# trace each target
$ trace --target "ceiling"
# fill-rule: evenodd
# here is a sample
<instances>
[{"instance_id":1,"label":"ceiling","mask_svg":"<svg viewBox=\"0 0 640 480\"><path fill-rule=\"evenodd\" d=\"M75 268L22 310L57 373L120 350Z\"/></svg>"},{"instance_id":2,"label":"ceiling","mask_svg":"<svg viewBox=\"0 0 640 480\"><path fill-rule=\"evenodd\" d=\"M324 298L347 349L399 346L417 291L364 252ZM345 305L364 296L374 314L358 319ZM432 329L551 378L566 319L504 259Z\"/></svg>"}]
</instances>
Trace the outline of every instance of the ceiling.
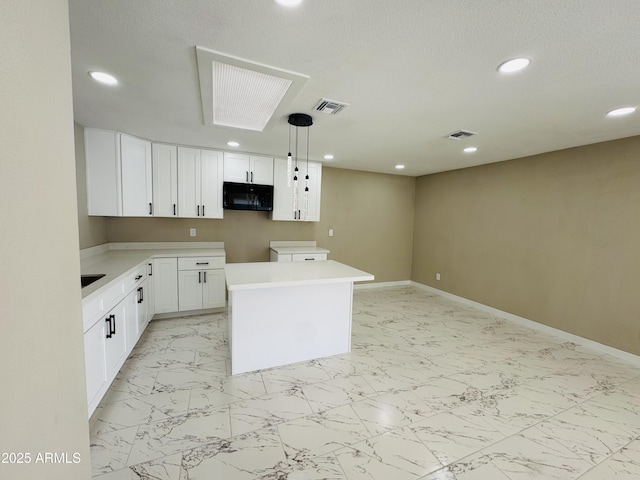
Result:
<instances>
[{"instance_id":1,"label":"ceiling","mask_svg":"<svg viewBox=\"0 0 640 480\"><path fill-rule=\"evenodd\" d=\"M240 142L239 151L285 157L288 149L288 114L298 112L313 115L309 158L334 167L415 176L504 160L640 134L640 111L626 117L606 118L605 113L620 106L640 106L640 2L636 0L487 0L308 0L294 9L283 8L271 0L166 0L158 1L70 0L71 47L75 120L82 125L117 130L157 141L230 150L228 140ZM263 132L204 125L195 46L309 76L302 89ZM528 69L508 75L499 74L495 68L504 60L524 56L533 60ZM339 115L311 111L322 97L350 104ZM108 71L121 81L115 88L97 84L86 74L92 70ZM448 134L460 129L479 133L464 140L447 139ZM475 154L462 153L467 145L479 148ZM332 161L322 159L328 153L335 155ZM403 171L393 169L399 163L406 165Z\"/></svg>"}]
</instances>

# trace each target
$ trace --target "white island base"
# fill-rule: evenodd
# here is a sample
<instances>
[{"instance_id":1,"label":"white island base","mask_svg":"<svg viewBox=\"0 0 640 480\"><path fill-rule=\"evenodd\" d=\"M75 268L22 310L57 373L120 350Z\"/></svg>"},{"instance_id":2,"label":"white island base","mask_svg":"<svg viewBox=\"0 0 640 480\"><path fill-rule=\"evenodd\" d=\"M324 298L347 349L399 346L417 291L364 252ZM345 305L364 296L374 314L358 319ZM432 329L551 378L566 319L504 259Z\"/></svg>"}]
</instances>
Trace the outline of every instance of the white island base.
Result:
<instances>
[{"instance_id":1,"label":"white island base","mask_svg":"<svg viewBox=\"0 0 640 480\"><path fill-rule=\"evenodd\" d=\"M227 264L225 268L229 295L229 335L232 375L349 352L351 347L353 281L374 280L373 275L333 261L321 261L306 263L277 263Z\"/></svg>"}]
</instances>

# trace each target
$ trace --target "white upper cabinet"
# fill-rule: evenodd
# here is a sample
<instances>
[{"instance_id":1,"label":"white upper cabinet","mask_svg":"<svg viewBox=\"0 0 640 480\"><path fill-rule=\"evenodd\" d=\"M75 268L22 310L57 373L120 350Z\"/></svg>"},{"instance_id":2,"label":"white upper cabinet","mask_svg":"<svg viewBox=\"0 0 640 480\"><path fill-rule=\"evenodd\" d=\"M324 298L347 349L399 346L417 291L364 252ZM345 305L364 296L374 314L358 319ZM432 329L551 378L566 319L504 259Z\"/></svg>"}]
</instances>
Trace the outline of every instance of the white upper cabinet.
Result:
<instances>
[{"instance_id":1,"label":"white upper cabinet","mask_svg":"<svg viewBox=\"0 0 640 480\"><path fill-rule=\"evenodd\" d=\"M178 216L190 218L223 218L222 197L223 169L223 156L222 152L184 147L178 147Z\"/></svg>"},{"instance_id":2,"label":"white upper cabinet","mask_svg":"<svg viewBox=\"0 0 640 480\"><path fill-rule=\"evenodd\" d=\"M111 131L86 128L85 133L85 148L88 214L103 216L152 216L152 186L151 143L145 140Z\"/></svg>"},{"instance_id":3,"label":"white upper cabinet","mask_svg":"<svg viewBox=\"0 0 640 480\"><path fill-rule=\"evenodd\" d=\"M88 215L105 216L122 216L122 193L119 136L117 132L89 128L85 128L85 150L87 193L87 201Z\"/></svg>"},{"instance_id":4,"label":"white upper cabinet","mask_svg":"<svg viewBox=\"0 0 640 480\"><path fill-rule=\"evenodd\" d=\"M207 150L201 150L201 201L202 207L201 216L205 218L223 218L223 204L222 200L223 180L223 156L222 152Z\"/></svg>"},{"instance_id":5,"label":"white upper cabinet","mask_svg":"<svg viewBox=\"0 0 640 480\"><path fill-rule=\"evenodd\" d=\"M315 162L298 162L299 173L298 179L297 206L294 210L293 181L288 184L287 160L276 158L274 162L274 202L272 214L272 220L295 221L311 221L316 222L320 221L322 164ZM305 180L307 173L309 177L308 210L306 216L304 206ZM293 179L294 162L291 175Z\"/></svg>"},{"instance_id":6,"label":"white upper cabinet","mask_svg":"<svg viewBox=\"0 0 640 480\"><path fill-rule=\"evenodd\" d=\"M123 216L132 217L153 216L152 195L152 165L151 142L125 134L120 134L120 153L122 174L122 194Z\"/></svg>"},{"instance_id":7,"label":"white upper cabinet","mask_svg":"<svg viewBox=\"0 0 640 480\"><path fill-rule=\"evenodd\" d=\"M157 217L176 217L178 210L177 204L178 200L178 185L177 146L158 143L152 143L152 150L153 192L153 215Z\"/></svg>"},{"instance_id":8,"label":"white upper cabinet","mask_svg":"<svg viewBox=\"0 0 640 480\"><path fill-rule=\"evenodd\" d=\"M228 182L243 183L251 183L263 185L273 185L274 181L274 166L272 157L257 156L230 152L225 152L224 157L224 181Z\"/></svg>"}]
</instances>

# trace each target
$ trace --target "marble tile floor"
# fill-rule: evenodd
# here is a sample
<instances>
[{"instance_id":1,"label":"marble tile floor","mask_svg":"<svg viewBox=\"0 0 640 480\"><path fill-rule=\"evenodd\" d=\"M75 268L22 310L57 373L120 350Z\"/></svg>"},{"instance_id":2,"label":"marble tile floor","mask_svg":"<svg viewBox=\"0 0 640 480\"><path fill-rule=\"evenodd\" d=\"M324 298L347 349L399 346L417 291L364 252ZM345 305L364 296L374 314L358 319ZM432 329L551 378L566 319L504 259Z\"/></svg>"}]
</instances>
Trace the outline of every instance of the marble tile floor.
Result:
<instances>
[{"instance_id":1,"label":"marble tile floor","mask_svg":"<svg viewBox=\"0 0 640 480\"><path fill-rule=\"evenodd\" d=\"M152 321L92 418L91 445L93 476L100 480L154 479L159 480L389 480L531 480L538 479L579 480L640 479L640 368L625 361L491 315L412 286L355 290L352 353L231 377L225 313Z\"/></svg>"}]
</instances>

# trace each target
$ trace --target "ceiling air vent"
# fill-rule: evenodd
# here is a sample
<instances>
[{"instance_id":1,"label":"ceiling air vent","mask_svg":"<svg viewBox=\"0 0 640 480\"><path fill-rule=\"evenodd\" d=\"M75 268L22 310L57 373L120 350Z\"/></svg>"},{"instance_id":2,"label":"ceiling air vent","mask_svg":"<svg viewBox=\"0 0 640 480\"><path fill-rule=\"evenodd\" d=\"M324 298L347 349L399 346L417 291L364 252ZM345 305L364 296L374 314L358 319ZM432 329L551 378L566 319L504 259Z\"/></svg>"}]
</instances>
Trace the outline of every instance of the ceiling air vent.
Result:
<instances>
[{"instance_id":1,"label":"ceiling air vent","mask_svg":"<svg viewBox=\"0 0 640 480\"><path fill-rule=\"evenodd\" d=\"M349 104L327 99L323 98L314 106L314 110L320 112L328 114L332 114L334 115L340 112L349 105Z\"/></svg>"},{"instance_id":2,"label":"ceiling air vent","mask_svg":"<svg viewBox=\"0 0 640 480\"><path fill-rule=\"evenodd\" d=\"M463 130L459 130L457 131L452 133L448 135L448 138L458 140L467 138L478 134L475 132L467 131Z\"/></svg>"}]
</instances>

